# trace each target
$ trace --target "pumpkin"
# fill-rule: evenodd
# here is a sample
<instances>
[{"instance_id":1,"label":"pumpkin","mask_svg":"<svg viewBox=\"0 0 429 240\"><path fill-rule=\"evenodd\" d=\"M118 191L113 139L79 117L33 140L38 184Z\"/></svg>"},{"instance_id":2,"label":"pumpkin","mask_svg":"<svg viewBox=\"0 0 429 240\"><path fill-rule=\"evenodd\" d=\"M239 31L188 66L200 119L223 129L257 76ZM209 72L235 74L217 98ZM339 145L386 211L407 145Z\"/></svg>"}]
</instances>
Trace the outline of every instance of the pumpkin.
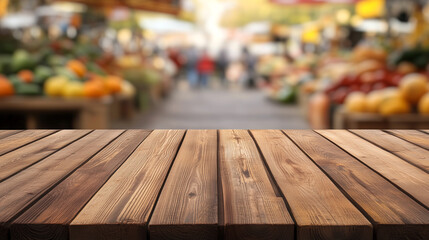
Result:
<instances>
[{"instance_id":1,"label":"pumpkin","mask_svg":"<svg viewBox=\"0 0 429 240\"><path fill-rule=\"evenodd\" d=\"M9 80L2 76L0 76L0 97L6 96L10 96L14 94L14 89L12 84Z\"/></svg>"},{"instance_id":2,"label":"pumpkin","mask_svg":"<svg viewBox=\"0 0 429 240\"><path fill-rule=\"evenodd\" d=\"M22 81L26 83L31 83L33 81L34 77L33 73L29 70L20 70L22 71L18 72L18 76L21 80Z\"/></svg>"},{"instance_id":3,"label":"pumpkin","mask_svg":"<svg viewBox=\"0 0 429 240\"><path fill-rule=\"evenodd\" d=\"M429 115L429 93L426 93L420 100L418 104L418 109L419 113L427 115Z\"/></svg>"},{"instance_id":4,"label":"pumpkin","mask_svg":"<svg viewBox=\"0 0 429 240\"><path fill-rule=\"evenodd\" d=\"M405 76L400 82L399 86L400 92L403 98L412 104L416 104L418 103L420 98L427 92L427 83L428 79L425 75L416 73L412 73Z\"/></svg>"},{"instance_id":5,"label":"pumpkin","mask_svg":"<svg viewBox=\"0 0 429 240\"><path fill-rule=\"evenodd\" d=\"M353 92L348 95L345 101L345 106L347 111L350 112L365 112L366 108L366 96L364 93L360 92Z\"/></svg>"},{"instance_id":6,"label":"pumpkin","mask_svg":"<svg viewBox=\"0 0 429 240\"><path fill-rule=\"evenodd\" d=\"M105 81L105 85L109 93L117 93L121 92L122 84L122 79L116 76L111 76L111 75L107 77Z\"/></svg>"},{"instance_id":7,"label":"pumpkin","mask_svg":"<svg viewBox=\"0 0 429 240\"><path fill-rule=\"evenodd\" d=\"M86 69L85 65L81 62L77 60L70 60L67 64L67 68L74 72L77 76L82 77L85 75L87 70Z\"/></svg>"},{"instance_id":8,"label":"pumpkin","mask_svg":"<svg viewBox=\"0 0 429 240\"><path fill-rule=\"evenodd\" d=\"M411 107L409 103L404 99L401 97L394 97L386 99L382 102L380 106L379 111L381 115L388 116L398 114L405 114L410 112L411 111Z\"/></svg>"}]
</instances>

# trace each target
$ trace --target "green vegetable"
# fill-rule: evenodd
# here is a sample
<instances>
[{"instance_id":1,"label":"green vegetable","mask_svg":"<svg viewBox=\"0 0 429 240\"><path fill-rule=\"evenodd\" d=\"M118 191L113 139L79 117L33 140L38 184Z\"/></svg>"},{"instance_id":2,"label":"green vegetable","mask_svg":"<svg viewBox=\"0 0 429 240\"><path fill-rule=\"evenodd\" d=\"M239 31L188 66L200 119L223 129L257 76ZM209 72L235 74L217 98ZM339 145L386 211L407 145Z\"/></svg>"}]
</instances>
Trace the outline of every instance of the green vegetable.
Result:
<instances>
[{"instance_id":1,"label":"green vegetable","mask_svg":"<svg viewBox=\"0 0 429 240\"><path fill-rule=\"evenodd\" d=\"M276 97L278 101L285 103L294 103L296 99L297 91L296 87L288 86L283 87L279 92L278 92Z\"/></svg>"},{"instance_id":2,"label":"green vegetable","mask_svg":"<svg viewBox=\"0 0 429 240\"><path fill-rule=\"evenodd\" d=\"M33 69L35 65L35 61L31 55L26 51L22 49L18 49L20 50L15 51L12 57L11 65L11 69L13 72L17 72L24 69Z\"/></svg>"},{"instance_id":3,"label":"green vegetable","mask_svg":"<svg viewBox=\"0 0 429 240\"><path fill-rule=\"evenodd\" d=\"M34 72L34 82L38 84L43 84L44 81L48 78L54 75L54 74L51 68L44 66L37 66Z\"/></svg>"},{"instance_id":4,"label":"green vegetable","mask_svg":"<svg viewBox=\"0 0 429 240\"><path fill-rule=\"evenodd\" d=\"M55 75L58 75L63 76L69 79L69 80L76 81L80 81L79 77L73 72L67 68L65 67L58 67L56 68L55 69Z\"/></svg>"},{"instance_id":5,"label":"green vegetable","mask_svg":"<svg viewBox=\"0 0 429 240\"><path fill-rule=\"evenodd\" d=\"M34 83L20 83L16 85L15 90L16 94L19 95L31 96L38 95L42 95L43 93L43 92L40 86Z\"/></svg>"}]
</instances>

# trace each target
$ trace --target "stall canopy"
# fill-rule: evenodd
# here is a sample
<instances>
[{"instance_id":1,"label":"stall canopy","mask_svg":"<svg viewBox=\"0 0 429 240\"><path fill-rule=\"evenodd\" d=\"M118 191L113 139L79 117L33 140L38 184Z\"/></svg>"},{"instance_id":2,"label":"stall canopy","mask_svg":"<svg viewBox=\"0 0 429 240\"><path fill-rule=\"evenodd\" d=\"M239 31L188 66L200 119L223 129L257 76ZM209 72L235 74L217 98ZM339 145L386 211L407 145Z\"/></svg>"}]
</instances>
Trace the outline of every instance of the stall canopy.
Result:
<instances>
[{"instance_id":1,"label":"stall canopy","mask_svg":"<svg viewBox=\"0 0 429 240\"><path fill-rule=\"evenodd\" d=\"M175 15L179 14L180 8L180 0L67 0L67 2L76 2L85 4L89 6L96 7L109 7L124 6L136 9L166 13ZM55 2L63 2L66 0L52 0Z\"/></svg>"},{"instance_id":2,"label":"stall canopy","mask_svg":"<svg viewBox=\"0 0 429 240\"><path fill-rule=\"evenodd\" d=\"M329 3L355 3L359 1L360 0L268 0L273 3L285 5L298 4L312 4Z\"/></svg>"}]
</instances>

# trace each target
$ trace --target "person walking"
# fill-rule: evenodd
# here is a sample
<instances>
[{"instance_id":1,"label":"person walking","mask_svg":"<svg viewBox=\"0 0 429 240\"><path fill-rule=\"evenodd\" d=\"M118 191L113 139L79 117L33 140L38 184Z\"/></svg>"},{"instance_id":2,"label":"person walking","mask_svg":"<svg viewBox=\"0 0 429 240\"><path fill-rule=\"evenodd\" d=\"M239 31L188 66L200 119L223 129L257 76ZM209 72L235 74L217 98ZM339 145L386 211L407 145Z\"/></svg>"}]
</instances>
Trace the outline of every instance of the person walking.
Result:
<instances>
[{"instance_id":1,"label":"person walking","mask_svg":"<svg viewBox=\"0 0 429 240\"><path fill-rule=\"evenodd\" d=\"M190 86L191 87L193 88L197 86L198 82L198 72L197 68L198 60L198 54L197 50L194 46L190 46L186 51L185 54L185 58L186 76Z\"/></svg>"},{"instance_id":2,"label":"person walking","mask_svg":"<svg viewBox=\"0 0 429 240\"><path fill-rule=\"evenodd\" d=\"M204 51L198 62L197 67L199 74L200 85L203 87L207 87L209 79L214 70L214 63L213 61L206 51Z\"/></svg>"},{"instance_id":3,"label":"person walking","mask_svg":"<svg viewBox=\"0 0 429 240\"><path fill-rule=\"evenodd\" d=\"M226 74L227 68L229 64L229 61L227 52L225 48L224 49L223 47L218 56L216 64L217 66L217 70L219 73L219 75L221 82L222 85L225 85L226 81Z\"/></svg>"}]
</instances>

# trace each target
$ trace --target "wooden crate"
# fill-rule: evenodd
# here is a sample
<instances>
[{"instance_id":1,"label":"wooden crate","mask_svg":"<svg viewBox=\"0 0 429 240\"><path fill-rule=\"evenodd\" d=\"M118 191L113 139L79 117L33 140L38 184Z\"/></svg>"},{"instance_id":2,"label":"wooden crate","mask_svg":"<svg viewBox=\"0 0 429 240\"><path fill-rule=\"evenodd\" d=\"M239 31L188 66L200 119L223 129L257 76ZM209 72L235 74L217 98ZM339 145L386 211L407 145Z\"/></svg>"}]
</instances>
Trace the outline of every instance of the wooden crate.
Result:
<instances>
[{"instance_id":1,"label":"wooden crate","mask_svg":"<svg viewBox=\"0 0 429 240\"><path fill-rule=\"evenodd\" d=\"M70 123L66 123L67 128L98 129L109 128L110 124L111 110L113 100L110 96L102 99L69 99L46 97L22 97L14 96L0 99L0 113L4 116L13 115L25 120L24 126L19 125L15 128L24 128L28 129L43 128L54 128L44 121L52 122L59 121L60 116L65 116ZM6 119L1 119L0 122ZM51 124L55 126L57 124Z\"/></svg>"},{"instance_id":2,"label":"wooden crate","mask_svg":"<svg viewBox=\"0 0 429 240\"><path fill-rule=\"evenodd\" d=\"M134 117L136 108L135 100L134 97L125 96L119 95L115 96L113 96L112 104L110 112L111 114L111 119L112 121L119 120L130 120Z\"/></svg>"},{"instance_id":3,"label":"wooden crate","mask_svg":"<svg viewBox=\"0 0 429 240\"><path fill-rule=\"evenodd\" d=\"M425 129L429 128L429 116L427 116L415 113L409 114L398 115L386 117L379 114L373 113L349 113L343 108L338 108L334 114L333 128L338 129Z\"/></svg>"}]
</instances>

